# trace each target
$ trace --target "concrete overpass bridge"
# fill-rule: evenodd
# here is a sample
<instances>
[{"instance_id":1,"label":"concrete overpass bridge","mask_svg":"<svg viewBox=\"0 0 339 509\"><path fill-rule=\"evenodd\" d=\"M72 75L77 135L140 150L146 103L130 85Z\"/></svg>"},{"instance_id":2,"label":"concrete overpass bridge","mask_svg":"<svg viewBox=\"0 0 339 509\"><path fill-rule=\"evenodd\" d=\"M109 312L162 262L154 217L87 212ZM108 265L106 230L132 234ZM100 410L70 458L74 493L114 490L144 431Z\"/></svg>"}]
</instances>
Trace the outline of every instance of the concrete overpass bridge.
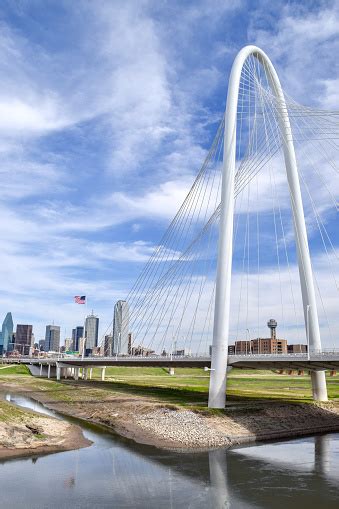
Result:
<instances>
[{"instance_id":1,"label":"concrete overpass bridge","mask_svg":"<svg viewBox=\"0 0 339 509\"><path fill-rule=\"evenodd\" d=\"M134 356L118 356L114 357L88 357L84 358L74 357L32 358L24 357L6 360L10 362L25 364L33 368L33 374L44 376L47 372L48 377L54 376L58 379L71 376L78 380L80 368L84 379L91 378L92 368L100 368L102 372L102 380L104 380L106 367L122 366L129 367L160 367L172 369L180 367L185 368L199 368L211 371L211 357L205 356L152 356L146 357ZM334 371L339 370L339 351L326 351L310 354L276 354L228 355L228 368L271 370L306 370L311 372L324 371Z\"/></svg>"}]
</instances>

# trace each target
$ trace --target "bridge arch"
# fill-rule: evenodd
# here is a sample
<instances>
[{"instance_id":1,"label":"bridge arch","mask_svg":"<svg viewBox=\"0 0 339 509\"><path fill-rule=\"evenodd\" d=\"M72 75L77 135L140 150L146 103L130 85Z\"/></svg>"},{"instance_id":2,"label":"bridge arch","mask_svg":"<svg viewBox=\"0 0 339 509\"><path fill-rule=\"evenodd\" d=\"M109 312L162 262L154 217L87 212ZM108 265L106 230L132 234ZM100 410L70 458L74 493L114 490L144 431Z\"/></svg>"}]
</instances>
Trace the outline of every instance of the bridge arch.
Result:
<instances>
[{"instance_id":1,"label":"bridge arch","mask_svg":"<svg viewBox=\"0 0 339 509\"><path fill-rule=\"evenodd\" d=\"M252 56L256 58L264 68L267 75L269 85L276 99L278 120L282 142L287 180L289 188L294 228L303 306L305 326L310 350L321 350L321 342L313 276L298 172L292 133L288 112L283 92L279 78L270 59L260 48L251 45L243 48L237 55L233 64L229 80L225 119L223 166L221 198L221 208L216 287L210 384L209 391L209 408L224 408L226 397L226 376L230 312L231 283L233 240L234 200L237 129L237 114L240 80L243 67L248 57ZM312 386L314 399L323 401L327 400L327 391L324 371L312 372Z\"/></svg>"}]
</instances>

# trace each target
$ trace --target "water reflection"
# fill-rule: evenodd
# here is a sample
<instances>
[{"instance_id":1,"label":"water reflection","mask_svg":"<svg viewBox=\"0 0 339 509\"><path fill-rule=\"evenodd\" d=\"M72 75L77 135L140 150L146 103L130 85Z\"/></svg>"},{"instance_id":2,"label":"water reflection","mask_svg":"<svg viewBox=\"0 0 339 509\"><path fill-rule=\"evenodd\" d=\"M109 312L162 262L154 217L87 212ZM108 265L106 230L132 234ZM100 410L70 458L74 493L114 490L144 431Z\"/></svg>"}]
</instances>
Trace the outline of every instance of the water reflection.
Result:
<instances>
[{"instance_id":1,"label":"water reflection","mask_svg":"<svg viewBox=\"0 0 339 509\"><path fill-rule=\"evenodd\" d=\"M225 450L215 450L209 452L209 468L211 491L211 502L213 502L213 507L220 508L230 508L230 495L227 482L226 459Z\"/></svg>"},{"instance_id":2,"label":"water reflection","mask_svg":"<svg viewBox=\"0 0 339 509\"><path fill-rule=\"evenodd\" d=\"M327 435L321 435L314 437L314 469L317 473L322 474L325 478L327 474L330 474L330 466L331 444L331 438Z\"/></svg>"},{"instance_id":3,"label":"water reflection","mask_svg":"<svg viewBox=\"0 0 339 509\"><path fill-rule=\"evenodd\" d=\"M256 508L271 509L306 507L310 509L322 507L338 509L339 504L338 483L339 461L339 436L334 434L241 448L236 450L215 450L207 452L187 453L164 451L113 436L94 426L83 424L84 433L93 443L92 447L36 458L9 461L0 464L1 507L19 508L23 507L60 509L72 507L91 508L205 508L221 509L230 508L252 509ZM14 397L15 402L51 414L38 404L27 399Z\"/></svg>"}]
</instances>

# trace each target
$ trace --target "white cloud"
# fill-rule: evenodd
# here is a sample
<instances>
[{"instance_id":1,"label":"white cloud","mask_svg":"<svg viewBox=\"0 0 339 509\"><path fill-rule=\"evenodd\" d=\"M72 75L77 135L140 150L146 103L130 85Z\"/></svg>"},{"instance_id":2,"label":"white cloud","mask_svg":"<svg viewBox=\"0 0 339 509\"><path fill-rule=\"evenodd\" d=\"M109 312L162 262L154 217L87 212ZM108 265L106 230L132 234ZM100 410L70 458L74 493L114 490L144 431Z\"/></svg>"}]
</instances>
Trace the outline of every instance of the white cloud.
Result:
<instances>
[{"instance_id":1,"label":"white cloud","mask_svg":"<svg viewBox=\"0 0 339 509\"><path fill-rule=\"evenodd\" d=\"M334 98L325 81L329 79L337 79L334 75L337 62L336 57L339 47L338 31L339 11L338 1L318 6L317 10L309 10L309 4L288 4L280 5L281 9L273 31L271 26L266 29L258 28L261 11L260 6L257 12L257 16L254 16L249 29L249 38L266 52L277 67L283 86L295 99L304 104L326 107L331 99L331 105ZM338 105L339 95L336 93L336 109Z\"/></svg>"}]
</instances>

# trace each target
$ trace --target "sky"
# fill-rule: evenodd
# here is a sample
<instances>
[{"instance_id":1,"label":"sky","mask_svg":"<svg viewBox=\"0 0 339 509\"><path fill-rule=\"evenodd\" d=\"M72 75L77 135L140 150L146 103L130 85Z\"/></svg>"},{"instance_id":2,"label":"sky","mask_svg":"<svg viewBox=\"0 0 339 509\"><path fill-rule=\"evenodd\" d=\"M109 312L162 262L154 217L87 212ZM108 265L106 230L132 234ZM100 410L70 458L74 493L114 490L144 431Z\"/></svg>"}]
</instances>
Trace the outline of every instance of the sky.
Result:
<instances>
[{"instance_id":1,"label":"sky","mask_svg":"<svg viewBox=\"0 0 339 509\"><path fill-rule=\"evenodd\" d=\"M114 301L125 298L191 186L209 148L224 110L229 73L236 53L245 44L256 44L268 53L278 72L285 90L298 101L309 106L337 109L339 92L338 53L339 1L290 1L212 0L180 1L170 0L138 1L3 0L0 7L0 165L1 181L0 204L0 318L11 310L15 323L32 323L36 339L44 338L46 323L61 325L62 337L70 337L72 327L83 324L84 314L92 310L100 317L100 335L112 320ZM73 302L74 295L87 295L88 309Z\"/></svg>"}]
</instances>

